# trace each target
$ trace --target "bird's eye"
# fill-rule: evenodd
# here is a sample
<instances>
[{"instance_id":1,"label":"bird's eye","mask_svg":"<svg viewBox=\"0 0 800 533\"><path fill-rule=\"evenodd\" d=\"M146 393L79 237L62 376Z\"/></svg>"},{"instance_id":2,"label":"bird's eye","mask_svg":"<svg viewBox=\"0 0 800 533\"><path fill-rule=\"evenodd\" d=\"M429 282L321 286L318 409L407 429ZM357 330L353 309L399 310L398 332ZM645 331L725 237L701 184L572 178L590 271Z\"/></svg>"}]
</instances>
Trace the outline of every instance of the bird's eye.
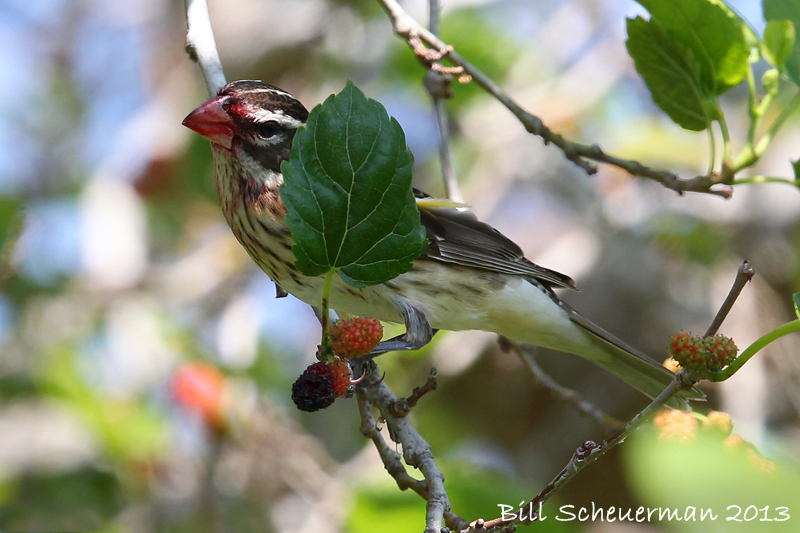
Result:
<instances>
[{"instance_id":1,"label":"bird's eye","mask_svg":"<svg viewBox=\"0 0 800 533\"><path fill-rule=\"evenodd\" d=\"M279 132L281 128L278 122L273 120L260 123L256 126L256 130L259 136L263 138L269 138L273 136Z\"/></svg>"}]
</instances>

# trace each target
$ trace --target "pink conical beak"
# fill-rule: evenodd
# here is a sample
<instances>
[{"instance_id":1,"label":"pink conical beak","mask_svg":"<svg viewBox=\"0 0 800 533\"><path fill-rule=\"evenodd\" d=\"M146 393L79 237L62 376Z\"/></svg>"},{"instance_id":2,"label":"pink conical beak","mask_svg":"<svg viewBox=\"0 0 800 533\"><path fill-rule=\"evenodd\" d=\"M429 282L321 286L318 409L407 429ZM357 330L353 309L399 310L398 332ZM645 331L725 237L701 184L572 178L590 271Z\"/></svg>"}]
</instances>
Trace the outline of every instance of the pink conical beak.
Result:
<instances>
[{"instance_id":1,"label":"pink conical beak","mask_svg":"<svg viewBox=\"0 0 800 533\"><path fill-rule=\"evenodd\" d=\"M192 130L207 138L212 142L222 146L230 150L232 146L232 142L234 134L234 124L230 116L222 107L226 97L222 96L218 96L204 103L189 114L182 122L183 125Z\"/></svg>"}]
</instances>

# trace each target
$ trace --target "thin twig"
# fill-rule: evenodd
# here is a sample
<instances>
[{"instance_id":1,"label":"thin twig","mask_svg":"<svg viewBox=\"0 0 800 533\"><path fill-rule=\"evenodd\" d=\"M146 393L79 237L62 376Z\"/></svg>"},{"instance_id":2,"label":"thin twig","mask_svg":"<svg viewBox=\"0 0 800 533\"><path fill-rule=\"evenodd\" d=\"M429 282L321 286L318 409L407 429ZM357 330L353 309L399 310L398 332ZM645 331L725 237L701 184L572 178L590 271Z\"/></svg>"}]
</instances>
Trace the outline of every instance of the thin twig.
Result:
<instances>
[{"instance_id":1,"label":"thin twig","mask_svg":"<svg viewBox=\"0 0 800 533\"><path fill-rule=\"evenodd\" d=\"M361 421L361 433L372 441L387 471L396 482L401 490L411 489L427 501L429 496L425 481L417 479L408 474L402 462L400 454L387 444L378 428L370 407L369 402L362 389L356 389L357 400Z\"/></svg>"},{"instance_id":2,"label":"thin twig","mask_svg":"<svg viewBox=\"0 0 800 533\"><path fill-rule=\"evenodd\" d=\"M474 522L460 533L486 533L499 531L511 524L529 524L538 519L537 509L580 471L623 441L636 429L649 420L677 393L684 388L691 388L696 383L690 374L682 369L664 391L622 429L614 433L599 444L588 441L578 448L569 462L543 490L527 504L520 507L532 510L525 517L508 520L499 518L489 521L481 521L480 527ZM726 317L747 282L751 280L755 274L755 268L745 260L739 268L733 286L712 323L706 332L706 336L714 335ZM800 329L800 319L771 332L772 337L760 339L737 359L738 366L733 365L724 371L710 377L711 381L720 381L727 378L762 347L778 337ZM503 338L503 345L516 350L523 356L523 346ZM522 357L528 363L528 358Z\"/></svg>"},{"instance_id":3,"label":"thin twig","mask_svg":"<svg viewBox=\"0 0 800 533\"><path fill-rule=\"evenodd\" d=\"M531 372L539 385L540 385L559 400L570 405L581 414L610 429L622 429L626 423L605 413L593 405L577 392L559 384L540 367L534 357L534 349L531 345L523 344L504 338L503 345L507 346L517 354Z\"/></svg>"},{"instance_id":4,"label":"thin twig","mask_svg":"<svg viewBox=\"0 0 800 533\"><path fill-rule=\"evenodd\" d=\"M523 108L485 74L454 51L451 46L441 40L418 23L405 12L396 0L378 0L391 19L395 33L404 39L414 48L414 40L420 40L436 50L442 51L451 62L460 67L481 87L492 95L514 114L529 132L542 138L546 144L551 143L560 148L566 157L590 175L597 173L597 166L590 161L605 163L624 169L632 175L652 179L665 187L681 194L688 192L704 193L729 198L732 194L732 188L721 183L721 176L715 174L711 176L699 176L689 179L682 179L672 172L650 168L637 161L619 158L606 153L597 145L588 145L570 141L550 130L541 119ZM716 184L719 188L711 189Z\"/></svg>"},{"instance_id":5,"label":"thin twig","mask_svg":"<svg viewBox=\"0 0 800 533\"><path fill-rule=\"evenodd\" d=\"M429 392L436 390L437 386L437 380L438 372L436 368L432 368L425 384L421 387L415 387L407 398L399 398L391 407L391 411L394 416L407 416L423 396Z\"/></svg>"},{"instance_id":6,"label":"thin twig","mask_svg":"<svg viewBox=\"0 0 800 533\"><path fill-rule=\"evenodd\" d=\"M598 459L614 447L622 442L636 429L649 420L677 393L684 387L691 385L688 383L684 384L685 374L681 373L668 386L664 391L622 429L614 433L599 444L588 441L578 448L568 463L542 491L527 504L521 507L535 510L583 469ZM512 523L517 524L529 524L538 519L538 513L534 511L522 519L516 518L512 521L499 518L484 522L479 528L475 522L471 523L469 528L463 529L460 533L485 533L501 531L505 527Z\"/></svg>"},{"instance_id":7,"label":"thin twig","mask_svg":"<svg viewBox=\"0 0 800 533\"><path fill-rule=\"evenodd\" d=\"M186 49L191 58L197 62L203 74L207 87L210 96L214 96L227 82L219 56L211 24L206 0L185 0L187 23Z\"/></svg>"},{"instance_id":8,"label":"thin twig","mask_svg":"<svg viewBox=\"0 0 800 533\"><path fill-rule=\"evenodd\" d=\"M25 215L21 212L14 216L8 230L6 240L0 251L0 292L4 291L15 270L14 261L14 255L17 244L25 226Z\"/></svg>"},{"instance_id":9,"label":"thin twig","mask_svg":"<svg viewBox=\"0 0 800 533\"><path fill-rule=\"evenodd\" d=\"M737 271L737 275L731 288L726 298L706 332L704 336L707 337L715 335L732 308L736 300L747 283L752 280L756 272L755 269L750 262L744 261Z\"/></svg>"},{"instance_id":10,"label":"thin twig","mask_svg":"<svg viewBox=\"0 0 800 533\"><path fill-rule=\"evenodd\" d=\"M440 144L439 151L443 181L447 198L459 202L463 202L464 200L460 187L452 162L449 139L450 135L448 118L446 113L445 100L432 94L434 109L437 119L440 136ZM431 70L427 73L441 77L448 76L448 75L435 72Z\"/></svg>"},{"instance_id":11,"label":"thin twig","mask_svg":"<svg viewBox=\"0 0 800 533\"><path fill-rule=\"evenodd\" d=\"M433 35L438 35L439 31L439 23L441 8L440 4L438 0L429 0L429 30Z\"/></svg>"},{"instance_id":12,"label":"thin twig","mask_svg":"<svg viewBox=\"0 0 800 533\"><path fill-rule=\"evenodd\" d=\"M443 182L447 198L463 203L463 196L453 168L450 150L450 140L449 125L445 105L445 100L450 94L449 88L452 78L451 74L446 74L430 69L426 72L424 84L431 96L440 134L439 152ZM438 0L429 0L429 30L434 35L439 34L439 27L440 5Z\"/></svg>"}]
</instances>

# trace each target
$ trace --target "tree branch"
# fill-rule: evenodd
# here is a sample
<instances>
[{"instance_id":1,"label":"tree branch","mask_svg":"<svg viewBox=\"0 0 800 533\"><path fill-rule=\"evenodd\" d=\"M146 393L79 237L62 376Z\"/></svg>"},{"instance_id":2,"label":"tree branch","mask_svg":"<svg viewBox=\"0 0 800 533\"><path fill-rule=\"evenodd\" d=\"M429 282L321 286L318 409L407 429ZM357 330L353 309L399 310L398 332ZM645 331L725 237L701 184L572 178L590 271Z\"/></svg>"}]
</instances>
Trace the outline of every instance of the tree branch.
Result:
<instances>
[{"instance_id":1,"label":"tree branch","mask_svg":"<svg viewBox=\"0 0 800 533\"><path fill-rule=\"evenodd\" d=\"M445 107L445 100L451 96L449 88L453 75L442 73L430 68L426 72L424 79L424 85L431 96L440 134L439 156L440 156L442 176L447 198L463 203L463 198L458 181L453 168L450 150L450 139L448 119ZM439 25L440 5L438 0L429 0L429 24L430 32L435 35L439 32Z\"/></svg>"},{"instance_id":2,"label":"tree branch","mask_svg":"<svg viewBox=\"0 0 800 533\"><path fill-rule=\"evenodd\" d=\"M570 141L550 130L541 119L524 109L492 80L473 65L463 58L448 45L418 23L405 12L396 0L378 0L391 19L395 33L407 41L411 47L415 49L414 40L420 40L438 51L454 64L458 66L481 87L492 95L514 114L523 125L527 131L542 138L546 144L552 143L561 149L567 159L571 161L591 175L597 173L597 167L592 161L609 164L625 170L632 175L650 179L659 183L663 186L679 193L692 192L704 193L729 198L732 194L732 188L721 183L721 176L715 174L711 176L699 176L689 179L682 179L672 172L650 168L637 161L619 158L606 153L597 145L588 145ZM711 189L716 184L719 188ZM415 53L420 52L416 46Z\"/></svg>"},{"instance_id":3,"label":"tree branch","mask_svg":"<svg viewBox=\"0 0 800 533\"><path fill-rule=\"evenodd\" d=\"M707 330L704 336L707 337L715 335L732 308L736 300L746 284L755 276L755 269L750 262L744 261L739 268L733 285L711 324Z\"/></svg>"},{"instance_id":4,"label":"tree branch","mask_svg":"<svg viewBox=\"0 0 800 533\"><path fill-rule=\"evenodd\" d=\"M401 490L412 489L426 500L426 533L440 533L445 522L452 528L457 530L467 526L466 522L451 511L448 497L444 487L444 477L434 461L430 446L418 433L406 416L395 416L397 405L404 404L411 408L423 394L435 388L435 372L422 388L415 390L409 398L399 400L381 378L375 362L366 362L368 372L363 383L357 386L358 406L362 421L361 432L372 440L387 470L397 482ZM208 12L206 0L186 0L187 32L187 51L192 59L198 63L204 76L209 94L214 96L226 82L217 50ZM418 480L407 473L401 461L401 456L389 447L379 431L369 406L370 403L379 409L382 419L386 420L391 438L402 446L403 458L407 464L420 470L425 480Z\"/></svg>"},{"instance_id":5,"label":"tree branch","mask_svg":"<svg viewBox=\"0 0 800 533\"><path fill-rule=\"evenodd\" d=\"M368 399L361 389L357 389L357 400L361 421L361 433L366 437L372 440L387 471L396 481L399 488L403 490L411 489L423 498L428 501L429 495L426 482L415 478L408 474L402 462L400 454L388 445L379 430L371 410Z\"/></svg>"},{"instance_id":6,"label":"tree branch","mask_svg":"<svg viewBox=\"0 0 800 533\"><path fill-rule=\"evenodd\" d=\"M206 0L185 0L187 24L186 50L192 60L197 62L203 74L207 87L210 96L215 96L219 90L227 83L217 48L211 24Z\"/></svg>"},{"instance_id":7,"label":"tree branch","mask_svg":"<svg viewBox=\"0 0 800 533\"><path fill-rule=\"evenodd\" d=\"M682 389L694 387L699 376L681 369L667 388L642 411L622 428L598 444L592 441L587 441L577 449L568 463L544 489L526 505L520 506L532 510L526 517L509 520L498 518L488 521L473 522L465 529L459 533L485 533L502 531L511 524L529 524L537 520L538 516L536 510L580 471L626 439L633 431L652 418L676 394ZM745 285L755 274L755 268L746 260L737 271L737 276L732 288L708 330L706 336L715 334L717 330ZM739 367L762 347L775 338L800 329L800 319L771 332L774 338L754 343L737 361ZM711 381L721 381L724 374L736 372L733 366L711 377ZM517 343L503 340L514 349Z\"/></svg>"},{"instance_id":8,"label":"tree branch","mask_svg":"<svg viewBox=\"0 0 800 533\"><path fill-rule=\"evenodd\" d=\"M596 421L600 425L610 429L620 429L624 427L625 423L605 413L593 405L577 392L561 385L540 368L534 357L534 346L520 343L504 337L500 337L500 347L505 351L513 351L523 362L533 375L537 383L559 400L570 405L581 414Z\"/></svg>"},{"instance_id":9,"label":"tree branch","mask_svg":"<svg viewBox=\"0 0 800 533\"><path fill-rule=\"evenodd\" d=\"M392 416L402 417L407 416L410 412L417 404L420 399L426 394L437 389L437 382L438 372L436 368L432 368L426 383L421 387L415 387L407 398L399 398L391 407Z\"/></svg>"},{"instance_id":10,"label":"tree branch","mask_svg":"<svg viewBox=\"0 0 800 533\"><path fill-rule=\"evenodd\" d=\"M542 491L522 508L536 509L583 469L604 455L611 449L622 442L636 429L649 420L677 393L685 386L683 382L685 373L681 372L668 386L665 390L623 428L614 433L599 444L588 440L577 449L568 463ZM538 519L538 513L534 511L522 519L506 520L499 518L488 521L481 521L480 527L476 521L470 524L468 528L461 530L461 533L487 533L500 531L512 524L530 524Z\"/></svg>"},{"instance_id":11,"label":"tree branch","mask_svg":"<svg viewBox=\"0 0 800 533\"><path fill-rule=\"evenodd\" d=\"M425 533L440 533L446 518L449 527L458 530L466 526L466 522L451 511L449 499L444 487L444 477L435 462L430 446L414 427L406 416L393 416L393 407L399 399L384 382L374 361L361 362L361 368L354 369L357 374L363 373L366 364L366 377L356 388L362 422L362 433L373 441L382 459L387 470L395 479L401 489L411 488L427 501ZM395 442L401 444L405 463L419 470L425 481L417 480L408 474L400 462L400 455L388 446L378 430L368 404L372 405L379 410L388 427L390 438Z\"/></svg>"}]
</instances>

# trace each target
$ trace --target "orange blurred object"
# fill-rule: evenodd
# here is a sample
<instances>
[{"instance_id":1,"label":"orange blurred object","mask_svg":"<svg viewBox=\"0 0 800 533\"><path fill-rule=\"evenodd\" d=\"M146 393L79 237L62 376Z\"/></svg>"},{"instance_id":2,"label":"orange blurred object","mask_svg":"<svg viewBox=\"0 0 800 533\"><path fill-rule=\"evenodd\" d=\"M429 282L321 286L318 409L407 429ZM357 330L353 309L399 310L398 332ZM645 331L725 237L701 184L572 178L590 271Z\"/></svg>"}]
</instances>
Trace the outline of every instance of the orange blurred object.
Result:
<instances>
[{"instance_id":1,"label":"orange blurred object","mask_svg":"<svg viewBox=\"0 0 800 533\"><path fill-rule=\"evenodd\" d=\"M201 414L207 424L221 430L225 425L222 406L223 402L223 396L226 384L226 376L217 368L204 362L191 362L178 367L173 376L170 385L171 393L178 404L189 412Z\"/></svg>"}]
</instances>

